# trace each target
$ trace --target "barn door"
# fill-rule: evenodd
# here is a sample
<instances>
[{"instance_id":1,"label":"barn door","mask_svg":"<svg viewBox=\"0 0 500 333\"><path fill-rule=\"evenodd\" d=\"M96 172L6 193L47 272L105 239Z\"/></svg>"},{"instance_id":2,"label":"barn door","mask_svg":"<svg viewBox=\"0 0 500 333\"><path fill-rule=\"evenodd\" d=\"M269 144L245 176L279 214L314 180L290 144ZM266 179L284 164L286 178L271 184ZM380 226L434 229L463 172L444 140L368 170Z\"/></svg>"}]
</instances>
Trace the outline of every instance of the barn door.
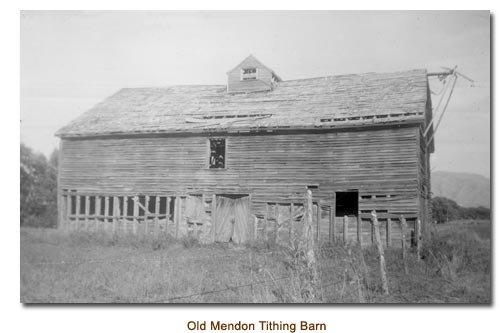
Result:
<instances>
[{"instance_id":1,"label":"barn door","mask_svg":"<svg viewBox=\"0 0 500 333\"><path fill-rule=\"evenodd\" d=\"M215 230L215 241L224 242L244 243L250 240L250 229L248 216L250 199L249 201L249 196L235 195L216 195Z\"/></svg>"}]
</instances>

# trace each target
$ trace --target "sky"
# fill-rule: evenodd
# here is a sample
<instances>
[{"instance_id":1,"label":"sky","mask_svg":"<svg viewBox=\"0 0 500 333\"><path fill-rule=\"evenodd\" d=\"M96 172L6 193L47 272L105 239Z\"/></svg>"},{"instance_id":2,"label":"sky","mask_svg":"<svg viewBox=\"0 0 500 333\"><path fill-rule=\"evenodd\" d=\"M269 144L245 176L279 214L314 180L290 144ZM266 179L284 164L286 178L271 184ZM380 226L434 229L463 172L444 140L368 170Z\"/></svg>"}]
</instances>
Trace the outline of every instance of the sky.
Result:
<instances>
[{"instance_id":1,"label":"sky","mask_svg":"<svg viewBox=\"0 0 500 333\"><path fill-rule=\"evenodd\" d=\"M21 16L21 69L20 106L21 142L48 156L58 145L59 139L53 135L57 130L121 88L189 84L226 84L226 73L251 53L285 80L366 72L386 72L423 68L431 72L442 71L441 66L454 67L475 81L473 87L467 80L459 79L443 120L436 134L435 152L431 158L431 170L436 171L468 172L490 177L490 15L488 11L393 12L281 11L215 11L211 12L141 11L104 12L80 11L22 11ZM442 86L438 80L430 79L431 90L438 94ZM438 95L433 95L433 105L437 104Z\"/></svg>"}]
</instances>

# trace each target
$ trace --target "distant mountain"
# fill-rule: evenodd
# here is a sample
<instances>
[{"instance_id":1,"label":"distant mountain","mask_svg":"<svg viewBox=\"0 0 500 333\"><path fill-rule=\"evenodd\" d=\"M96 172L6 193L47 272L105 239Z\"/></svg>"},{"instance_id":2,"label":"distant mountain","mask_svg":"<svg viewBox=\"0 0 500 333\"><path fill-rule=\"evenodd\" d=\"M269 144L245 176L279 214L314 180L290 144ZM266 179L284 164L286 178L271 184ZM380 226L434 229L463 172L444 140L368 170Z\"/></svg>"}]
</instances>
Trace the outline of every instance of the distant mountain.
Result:
<instances>
[{"instance_id":1,"label":"distant mountain","mask_svg":"<svg viewBox=\"0 0 500 333\"><path fill-rule=\"evenodd\" d=\"M455 200L460 206L467 207L475 207L482 206L490 209L490 180L483 176L470 173L460 173L440 171L436 171L431 173L431 187L434 197L440 196Z\"/></svg>"}]
</instances>

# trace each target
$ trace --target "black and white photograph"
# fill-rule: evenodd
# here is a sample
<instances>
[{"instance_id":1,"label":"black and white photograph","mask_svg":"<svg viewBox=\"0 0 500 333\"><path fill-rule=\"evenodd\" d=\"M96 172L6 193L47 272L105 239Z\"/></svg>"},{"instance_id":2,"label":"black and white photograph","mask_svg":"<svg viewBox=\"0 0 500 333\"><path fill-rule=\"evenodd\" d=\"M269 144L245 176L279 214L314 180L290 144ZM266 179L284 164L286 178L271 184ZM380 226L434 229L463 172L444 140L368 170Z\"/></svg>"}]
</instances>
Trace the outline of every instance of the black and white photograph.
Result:
<instances>
[{"instance_id":1,"label":"black and white photograph","mask_svg":"<svg viewBox=\"0 0 500 333\"><path fill-rule=\"evenodd\" d=\"M20 10L20 302L24 304L165 304L169 303L222 304L451 304L488 305L492 303L491 129L491 15L490 11L235 11L140 11ZM309 323L305 330L324 330L320 323Z\"/></svg>"}]
</instances>

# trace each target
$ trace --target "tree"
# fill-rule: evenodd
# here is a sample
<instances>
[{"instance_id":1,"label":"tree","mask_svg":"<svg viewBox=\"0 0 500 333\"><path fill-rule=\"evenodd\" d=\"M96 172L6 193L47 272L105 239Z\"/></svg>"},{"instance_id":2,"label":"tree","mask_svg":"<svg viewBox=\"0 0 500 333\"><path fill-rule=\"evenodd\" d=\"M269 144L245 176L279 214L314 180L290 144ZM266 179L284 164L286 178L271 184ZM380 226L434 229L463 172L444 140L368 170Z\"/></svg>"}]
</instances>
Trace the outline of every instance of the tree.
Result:
<instances>
[{"instance_id":1,"label":"tree","mask_svg":"<svg viewBox=\"0 0 500 333\"><path fill-rule=\"evenodd\" d=\"M467 208L459 206L456 202L447 198L441 197L436 197L431 200L432 206L432 211L433 219L439 223L443 223L451 220L462 219L490 219L491 216L490 209L483 207L479 207Z\"/></svg>"},{"instance_id":2,"label":"tree","mask_svg":"<svg viewBox=\"0 0 500 333\"><path fill-rule=\"evenodd\" d=\"M50 163L43 154L33 152L33 150L21 143L20 150L20 219L21 225L40 226L47 227L57 225L57 166ZM52 155L56 154L55 151Z\"/></svg>"},{"instance_id":3,"label":"tree","mask_svg":"<svg viewBox=\"0 0 500 333\"><path fill-rule=\"evenodd\" d=\"M460 212L461 207L454 201L447 198L441 197L436 197L432 199L432 205L433 219L439 223L443 223L452 220L457 219L461 217L461 210Z\"/></svg>"}]
</instances>

